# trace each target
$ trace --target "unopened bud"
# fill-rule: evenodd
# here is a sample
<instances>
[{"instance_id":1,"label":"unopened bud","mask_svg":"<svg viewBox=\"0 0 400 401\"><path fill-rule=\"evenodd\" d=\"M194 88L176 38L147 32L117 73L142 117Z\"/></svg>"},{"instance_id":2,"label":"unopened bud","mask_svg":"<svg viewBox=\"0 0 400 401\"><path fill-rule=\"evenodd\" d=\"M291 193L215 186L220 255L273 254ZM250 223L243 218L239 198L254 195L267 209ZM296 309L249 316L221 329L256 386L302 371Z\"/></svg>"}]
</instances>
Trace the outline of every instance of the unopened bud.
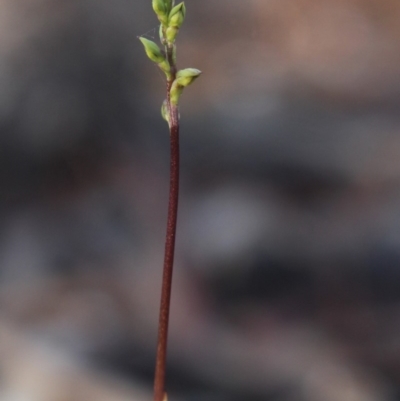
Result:
<instances>
[{"instance_id":1,"label":"unopened bud","mask_svg":"<svg viewBox=\"0 0 400 401\"><path fill-rule=\"evenodd\" d=\"M146 54L149 58L149 59L158 64L163 63L165 60L166 62L165 57L160 49L157 44L145 38L141 37L139 37L139 39L142 43L145 49Z\"/></svg>"},{"instance_id":2,"label":"unopened bud","mask_svg":"<svg viewBox=\"0 0 400 401\"><path fill-rule=\"evenodd\" d=\"M180 85L184 87L185 87L191 84L201 73L201 71L197 69L193 68L187 68L177 72L176 78L176 82Z\"/></svg>"},{"instance_id":3,"label":"unopened bud","mask_svg":"<svg viewBox=\"0 0 400 401\"><path fill-rule=\"evenodd\" d=\"M167 26L168 20L169 11L168 4L171 2L164 0L152 0L152 5L153 9L161 23Z\"/></svg>"},{"instance_id":4,"label":"unopened bud","mask_svg":"<svg viewBox=\"0 0 400 401\"><path fill-rule=\"evenodd\" d=\"M184 2L180 3L174 7L172 9L169 14L168 23L168 27L173 27L180 28L183 23L186 13L186 8Z\"/></svg>"},{"instance_id":5,"label":"unopened bud","mask_svg":"<svg viewBox=\"0 0 400 401\"><path fill-rule=\"evenodd\" d=\"M172 44L175 40L179 31L179 28L175 27L168 27L166 31L166 38L168 42Z\"/></svg>"},{"instance_id":6,"label":"unopened bud","mask_svg":"<svg viewBox=\"0 0 400 401\"><path fill-rule=\"evenodd\" d=\"M193 68L187 68L177 72L176 77L171 87L170 94L171 104L177 105L184 88L189 85L201 74L200 70Z\"/></svg>"}]
</instances>

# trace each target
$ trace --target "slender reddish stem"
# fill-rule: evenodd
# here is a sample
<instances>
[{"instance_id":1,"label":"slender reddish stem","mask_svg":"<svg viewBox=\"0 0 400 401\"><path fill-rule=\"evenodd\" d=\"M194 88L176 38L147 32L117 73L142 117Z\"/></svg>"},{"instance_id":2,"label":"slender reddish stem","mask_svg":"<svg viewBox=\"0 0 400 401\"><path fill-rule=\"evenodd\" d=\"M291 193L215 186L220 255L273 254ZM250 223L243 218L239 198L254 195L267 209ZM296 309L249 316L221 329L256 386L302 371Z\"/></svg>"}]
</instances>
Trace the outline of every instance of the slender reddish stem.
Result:
<instances>
[{"instance_id":1,"label":"slender reddish stem","mask_svg":"<svg viewBox=\"0 0 400 401\"><path fill-rule=\"evenodd\" d=\"M177 106L171 104L170 99L170 90L176 74L176 68L173 62L172 53L172 48L167 48L167 54L171 69L171 77L167 83L167 100L169 113L170 127L170 181L169 200L165 249L163 272L161 297L158 334L157 349L154 384L154 401L163 401L165 394L166 358L167 354L168 324L169 322L170 304L172 281L175 243L177 222L179 187L179 115Z\"/></svg>"}]
</instances>

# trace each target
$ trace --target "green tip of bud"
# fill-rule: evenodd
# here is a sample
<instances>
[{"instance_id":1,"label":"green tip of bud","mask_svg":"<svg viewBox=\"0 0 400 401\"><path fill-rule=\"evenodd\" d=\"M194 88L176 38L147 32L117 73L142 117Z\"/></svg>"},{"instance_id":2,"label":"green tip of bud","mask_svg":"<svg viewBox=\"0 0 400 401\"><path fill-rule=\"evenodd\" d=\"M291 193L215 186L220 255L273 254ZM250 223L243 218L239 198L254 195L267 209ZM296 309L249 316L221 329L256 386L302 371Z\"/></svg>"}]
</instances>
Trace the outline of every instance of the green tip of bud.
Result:
<instances>
[{"instance_id":1,"label":"green tip of bud","mask_svg":"<svg viewBox=\"0 0 400 401\"><path fill-rule=\"evenodd\" d=\"M187 68L177 72L176 78L176 82L180 85L184 87L185 87L191 84L194 80L200 76L201 72L200 70L193 68Z\"/></svg>"},{"instance_id":2,"label":"green tip of bud","mask_svg":"<svg viewBox=\"0 0 400 401\"><path fill-rule=\"evenodd\" d=\"M168 21L168 26L171 27L175 27L179 29L183 23L186 13L186 8L184 2L180 3L174 7L172 9L169 14Z\"/></svg>"},{"instance_id":3,"label":"green tip of bud","mask_svg":"<svg viewBox=\"0 0 400 401\"><path fill-rule=\"evenodd\" d=\"M149 59L158 64L163 62L165 61L165 57L160 49L157 44L143 37L139 37L139 39L142 43L145 49L146 54L149 58Z\"/></svg>"}]
</instances>

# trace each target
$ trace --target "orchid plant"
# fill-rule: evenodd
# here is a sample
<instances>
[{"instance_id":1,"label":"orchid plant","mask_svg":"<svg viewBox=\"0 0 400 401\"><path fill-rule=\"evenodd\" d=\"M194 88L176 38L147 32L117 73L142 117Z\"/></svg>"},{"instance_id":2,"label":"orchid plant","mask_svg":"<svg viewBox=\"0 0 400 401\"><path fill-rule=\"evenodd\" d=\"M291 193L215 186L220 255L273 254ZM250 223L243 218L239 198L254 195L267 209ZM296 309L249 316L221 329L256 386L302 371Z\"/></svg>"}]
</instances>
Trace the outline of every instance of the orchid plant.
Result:
<instances>
[{"instance_id":1,"label":"orchid plant","mask_svg":"<svg viewBox=\"0 0 400 401\"><path fill-rule=\"evenodd\" d=\"M152 7L160 23L159 32L161 47L154 42L143 37L139 38L149 59L157 64L166 77L166 99L162 102L161 112L162 116L167 122L169 127L171 156L170 163L170 188L165 249L159 320L154 386L154 401L166 401L167 397L165 390L166 362L168 329L173 267L178 207L179 185L179 138L180 118L178 105L180 97L185 87L189 86L201 73L198 69L190 68L178 70L176 64L177 54L175 41L186 16L186 9L184 1L176 5L173 0L152 0Z\"/></svg>"}]
</instances>

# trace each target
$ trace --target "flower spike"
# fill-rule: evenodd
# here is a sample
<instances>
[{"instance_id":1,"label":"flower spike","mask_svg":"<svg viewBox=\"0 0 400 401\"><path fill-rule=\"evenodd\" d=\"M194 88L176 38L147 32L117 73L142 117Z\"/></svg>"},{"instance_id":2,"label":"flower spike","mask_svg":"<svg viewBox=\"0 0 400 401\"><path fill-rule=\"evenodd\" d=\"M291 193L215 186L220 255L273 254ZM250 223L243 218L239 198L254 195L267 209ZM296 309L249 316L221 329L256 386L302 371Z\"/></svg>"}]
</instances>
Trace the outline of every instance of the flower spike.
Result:
<instances>
[{"instance_id":1,"label":"flower spike","mask_svg":"<svg viewBox=\"0 0 400 401\"><path fill-rule=\"evenodd\" d=\"M179 189L179 142L180 118L178 105L179 99L185 87L189 86L202 73L198 69L192 68L183 69L178 71L176 64L176 47L175 40L186 16L186 8L183 1L176 6L174 0L152 0L152 7L160 23L159 34L162 51L157 44L143 37L139 38L143 45L147 56L165 73L167 82L167 95L161 106L161 116L167 121L169 128L171 152L170 175L170 191L167 224L167 230L165 248L159 323L159 328L154 385L154 401L168 401L165 389L167 339L170 305L174 254L177 220Z\"/></svg>"}]
</instances>

